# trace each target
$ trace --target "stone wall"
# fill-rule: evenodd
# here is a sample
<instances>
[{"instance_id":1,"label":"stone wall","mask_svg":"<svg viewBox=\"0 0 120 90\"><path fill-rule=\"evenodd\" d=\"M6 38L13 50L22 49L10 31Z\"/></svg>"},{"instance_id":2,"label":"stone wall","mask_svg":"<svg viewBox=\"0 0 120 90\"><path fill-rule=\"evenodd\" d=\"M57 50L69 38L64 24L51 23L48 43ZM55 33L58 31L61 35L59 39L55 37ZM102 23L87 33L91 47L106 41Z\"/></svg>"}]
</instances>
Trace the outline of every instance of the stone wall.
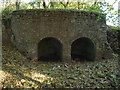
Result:
<instances>
[{"instance_id":1,"label":"stone wall","mask_svg":"<svg viewBox=\"0 0 120 90\"><path fill-rule=\"evenodd\" d=\"M96 59L100 59L106 56L105 44L107 40L106 28L106 24L104 18L98 21L98 15L100 15L99 13L95 13L82 11L68 10L22 10L18 11L14 11L12 14L11 24L13 35L14 33L14 44L21 52L25 53L28 57L33 58L38 58L38 43L43 39L48 37L52 37L55 38L63 45L62 60L71 60L71 46L74 41L82 37L88 38L90 40L94 43L96 50Z\"/></svg>"},{"instance_id":2,"label":"stone wall","mask_svg":"<svg viewBox=\"0 0 120 90\"><path fill-rule=\"evenodd\" d=\"M109 28L109 30L107 32L107 39L110 46L114 52L114 53L119 54L120 54L120 30L113 29Z\"/></svg>"},{"instance_id":3,"label":"stone wall","mask_svg":"<svg viewBox=\"0 0 120 90\"><path fill-rule=\"evenodd\" d=\"M5 43L11 43L12 32L11 27L11 19L2 19L2 42Z\"/></svg>"}]
</instances>

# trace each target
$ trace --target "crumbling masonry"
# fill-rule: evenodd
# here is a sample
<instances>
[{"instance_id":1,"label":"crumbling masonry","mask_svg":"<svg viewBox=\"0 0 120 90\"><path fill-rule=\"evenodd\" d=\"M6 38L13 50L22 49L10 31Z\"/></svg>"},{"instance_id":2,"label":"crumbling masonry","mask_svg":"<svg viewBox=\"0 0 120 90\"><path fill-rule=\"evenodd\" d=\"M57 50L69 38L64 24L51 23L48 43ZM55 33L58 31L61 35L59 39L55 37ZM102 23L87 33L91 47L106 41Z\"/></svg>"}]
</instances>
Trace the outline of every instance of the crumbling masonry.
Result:
<instances>
[{"instance_id":1,"label":"crumbling masonry","mask_svg":"<svg viewBox=\"0 0 120 90\"><path fill-rule=\"evenodd\" d=\"M18 10L20 11L15 11L12 13L11 26L13 34L13 37L12 37L14 45L18 48L19 51L23 53L28 57L32 59L38 59L43 60L41 59L47 58L49 59L51 54L58 57L53 59L59 59L63 61L68 61L77 57L85 58L89 60L95 60L105 58L108 56L108 52L106 49L106 43L107 39L106 32L107 28L106 27L106 22L103 16L99 21L97 17L103 15L98 13L89 12L74 10Z\"/></svg>"}]
</instances>

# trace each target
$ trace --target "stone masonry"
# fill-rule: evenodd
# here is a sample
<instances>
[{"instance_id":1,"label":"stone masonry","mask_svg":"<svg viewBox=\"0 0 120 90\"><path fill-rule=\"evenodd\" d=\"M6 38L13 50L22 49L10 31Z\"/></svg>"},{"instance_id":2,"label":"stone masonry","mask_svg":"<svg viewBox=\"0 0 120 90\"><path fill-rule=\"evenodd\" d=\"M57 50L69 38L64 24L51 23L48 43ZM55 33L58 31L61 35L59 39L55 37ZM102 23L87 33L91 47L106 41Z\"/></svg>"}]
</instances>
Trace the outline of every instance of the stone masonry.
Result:
<instances>
[{"instance_id":1,"label":"stone masonry","mask_svg":"<svg viewBox=\"0 0 120 90\"><path fill-rule=\"evenodd\" d=\"M34 59L34 58L38 59L38 45L44 38L48 38L50 37L54 38L60 42L62 46L62 57L61 55L62 61L70 61L71 59L71 46L73 42L80 38L82 38L84 37L88 39L93 43L95 50L95 58L96 60L107 57L108 52L106 49L106 45L105 45L107 40L106 27L106 22L103 16L101 20L98 20L98 16L103 15L99 13L88 12L75 10L44 10L40 9L42 10L23 10L15 11L12 13L11 24L13 35L12 39L14 44L20 52L24 53L27 57Z\"/></svg>"}]
</instances>

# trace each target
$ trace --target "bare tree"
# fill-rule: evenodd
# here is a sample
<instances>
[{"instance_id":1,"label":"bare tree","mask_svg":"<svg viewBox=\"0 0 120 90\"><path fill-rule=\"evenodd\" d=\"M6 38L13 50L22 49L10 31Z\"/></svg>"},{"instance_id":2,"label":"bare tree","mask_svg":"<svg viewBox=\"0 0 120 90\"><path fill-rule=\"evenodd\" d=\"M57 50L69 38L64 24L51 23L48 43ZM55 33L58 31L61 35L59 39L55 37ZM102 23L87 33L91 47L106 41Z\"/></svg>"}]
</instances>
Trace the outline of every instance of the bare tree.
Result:
<instances>
[{"instance_id":1,"label":"bare tree","mask_svg":"<svg viewBox=\"0 0 120 90\"><path fill-rule=\"evenodd\" d=\"M78 0L78 9L80 9L80 2Z\"/></svg>"},{"instance_id":2,"label":"bare tree","mask_svg":"<svg viewBox=\"0 0 120 90\"><path fill-rule=\"evenodd\" d=\"M5 7L5 0L2 0L1 3L2 3L2 7Z\"/></svg>"},{"instance_id":3,"label":"bare tree","mask_svg":"<svg viewBox=\"0 0 120 90\"><path fill-rule=\"evenodd\" d=\"M50 2L50 7L53 8L54 8L54 2Z\"/></svg>"},{"instance_id":4,"label":"bare tree","mask_svg":"<svg viewBox=\"0 0 120 90\"><path fill-rule=\"evenodd\" d=\"M20 1L22 0L16 0L15 4L16 6L16 10L19 10L20 8Z\"/></svg>"},{"instance_id":5,"label":"bare tree","mask_svg":"<svg viewBox=\"0 0 120 90\"><path fill-rule=\"evenodd\" d=\"M63 8L67 8L67 7L70 2L70 0L66 0L68 1L65 3L61 1L59 2L65 7Z\"/></svg>"},{"instance_id":6,"label":"bare tree","mask_svg":"<svg viewBox=\"0 0 120 90\"><path fill-rule=\"evenodd\" d=\"M38 3L37 1L38 7L40 10L40 2L41 4L40 0Z\"/></svg>"},{"instance_id":7,"label":"bare tree","mask_svg":"<svg viewBox=\"0 0 120 90\"><path fill-rule=\"evenodd\" d=\"M45 0L41 0L43 1L43 7L46 8L47 8L46 5Z\"/></svg>"}]
</instances>

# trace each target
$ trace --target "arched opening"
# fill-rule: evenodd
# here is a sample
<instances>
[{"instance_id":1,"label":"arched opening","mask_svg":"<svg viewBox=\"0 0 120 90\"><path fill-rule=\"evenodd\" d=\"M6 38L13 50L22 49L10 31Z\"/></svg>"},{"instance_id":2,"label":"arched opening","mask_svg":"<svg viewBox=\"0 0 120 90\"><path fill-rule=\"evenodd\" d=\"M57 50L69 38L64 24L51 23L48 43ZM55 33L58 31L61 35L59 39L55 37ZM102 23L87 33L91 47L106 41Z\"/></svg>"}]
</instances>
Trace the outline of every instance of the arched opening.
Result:
<instances>
[{"instance_id":1,"label":"arched opening","mask_svg":"<svg viewBox=\"0 0 120 90\"><path fill-rule=\"evenodd\" d=\"M61 42L56 39L51 37L47 37L49 38L45 38L41 40L38 44L38 58L39 60L50 61L61 61L62 57L62 44L60 43Z\"/></svg>"},{"instance_id":2,"label":"arched opening","mask_svg":"<svg viewBox=\"0 0 120 90\"><path fill-rule=\"evenodd\" d=\"M83 37L81 38L80 38L76 40L72 43L71 50L71 56L72 60L82 61L86 60L91 61L95 60L96 49L94 43L88 38Z\"/></svg>"}]
</instances>

